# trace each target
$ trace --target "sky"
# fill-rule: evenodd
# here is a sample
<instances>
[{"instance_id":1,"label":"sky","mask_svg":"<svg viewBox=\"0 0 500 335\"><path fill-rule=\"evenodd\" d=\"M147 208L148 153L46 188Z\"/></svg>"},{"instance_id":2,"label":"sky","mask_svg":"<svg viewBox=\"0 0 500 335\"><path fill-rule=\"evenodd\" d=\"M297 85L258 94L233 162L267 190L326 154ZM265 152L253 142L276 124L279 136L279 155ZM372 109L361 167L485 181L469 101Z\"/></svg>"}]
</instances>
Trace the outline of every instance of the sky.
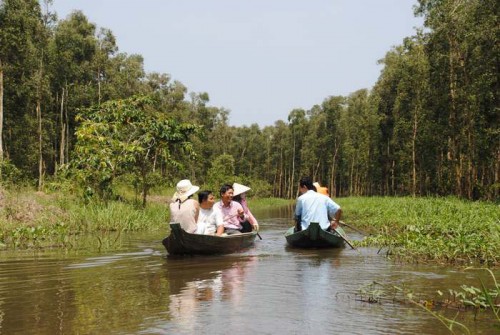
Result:
<instances>
[{"instance_id":1,"label":"sky","mask_svg":"<svg viewBox=\"0 0 500 335\"><path fill-rule=\"evenodd\" d=\"M310 109L330 96L347 95L363 88L371 89L379 77L382 66L376 63L393 47L402 43L404 38L415 34L415 28L422 26L423 19L414 17L413 10L416 0L141 0L54 0L52 8L62 20L74 10L81 10L96 26L110 29L116 37L120 52L143 55L145 71L166 73L186 86L189 92L207 92L210 98L209 106L222 107L230 111L228 124L238 126L257 124L262 127L273 124L278 120L286 121L290 112L295 108Z\"/></svg>"}]
</instances>

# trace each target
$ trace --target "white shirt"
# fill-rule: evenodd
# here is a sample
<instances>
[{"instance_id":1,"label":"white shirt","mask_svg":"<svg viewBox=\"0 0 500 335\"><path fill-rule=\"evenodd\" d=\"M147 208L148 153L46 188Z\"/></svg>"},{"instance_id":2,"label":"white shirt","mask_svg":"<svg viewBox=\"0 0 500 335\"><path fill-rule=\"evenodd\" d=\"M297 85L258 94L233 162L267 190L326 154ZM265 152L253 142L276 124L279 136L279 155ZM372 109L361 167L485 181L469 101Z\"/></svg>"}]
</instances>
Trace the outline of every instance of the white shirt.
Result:
<instances>
[{"instance_id":1,"label":"white shirt","mask_svg":"<svg viewBox=\"0 0 500 335\"><path fill-rule=\"evenodd\" d=\"M215 235L218 227L224 224L222 213L215 206L210 209L204 209L200 207L199 215L198 217L196 234Z\"/></svg>"},{"instance_id":2,"label":"white shirt","mask_svg":"<svg viewBox=\"0 0 500 335\"><path fill-rule=\"evenodd\" d=\"M318 222L322 228L326 230L330 226L329 215L333 217L340 207L329 197L309 189L307 192L298 197L296 206L295 215L301 218L302 229L307 229L310 222Z\"/></svg>"}]
</instances>

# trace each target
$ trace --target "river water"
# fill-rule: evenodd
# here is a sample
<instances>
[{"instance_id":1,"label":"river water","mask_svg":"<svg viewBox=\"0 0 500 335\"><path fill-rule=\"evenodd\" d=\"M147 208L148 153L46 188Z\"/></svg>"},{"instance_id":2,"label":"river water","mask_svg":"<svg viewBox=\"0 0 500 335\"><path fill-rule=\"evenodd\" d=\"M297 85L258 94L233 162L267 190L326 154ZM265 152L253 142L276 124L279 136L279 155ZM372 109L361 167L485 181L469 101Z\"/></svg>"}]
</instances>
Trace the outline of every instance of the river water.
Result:
<instances>
[{"instance_id":1,"label":"river water","mask_svg":"<svg viewBox=\"0 0 500 335\"><path fill-rule=\"evenodd\" d=\"M487 271L467 271L450 267L423 265L401 265L377 253L378 249L366 248L358 249L295 250L287 247L284 233L291 224L289 209L259 212L262 240L256 240L255 246L240 253L222 256L169 257L161 244L161 233L137 233L120 236L116 246L105 250L51 251L30 251L0 252L0 334L314 334L450 334L448 330L431 314L414 305L395 302L389 299L369 304L359 293L360 288L375 282L393 285L417 292L427 297L436 297L436 290L459 289L462 284L480 287L479 276L488 283ZM492 315L480 313L477 321L473 321L473 313L460 312L456 321L466 324L472 334L495 334ZM455 318L457 311L446 311L445 316ZM362 239L360 235L350 231L350 239ZM456 334L461 334L460 328L455 327Z\"/></svg>"}]
</instances>

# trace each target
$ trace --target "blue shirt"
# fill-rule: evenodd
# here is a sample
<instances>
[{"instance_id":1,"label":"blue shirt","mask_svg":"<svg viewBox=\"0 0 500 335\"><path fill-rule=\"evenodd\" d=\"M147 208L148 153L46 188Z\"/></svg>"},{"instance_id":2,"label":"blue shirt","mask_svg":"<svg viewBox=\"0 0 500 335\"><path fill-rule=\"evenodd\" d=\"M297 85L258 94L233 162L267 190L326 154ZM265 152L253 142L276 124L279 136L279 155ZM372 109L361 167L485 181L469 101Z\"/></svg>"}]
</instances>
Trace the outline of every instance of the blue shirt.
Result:
<instances>
[{"instance_id":1,"label":"blue shirt","mask_svg":"<svg viewBox=\"0 0 500 335\"><path fill-rule=\"evenodd\" d=\"M318 222L322 228L326 230L330 226L329 215L333 218L335 214L340 208L340 206L327 196L316 192L312 190L308 190L307 192L298 197L295 212L296 217L301 217L301 223L302 229L306 229L309 225L310 222Z\"/></svg>"}]
</instances>

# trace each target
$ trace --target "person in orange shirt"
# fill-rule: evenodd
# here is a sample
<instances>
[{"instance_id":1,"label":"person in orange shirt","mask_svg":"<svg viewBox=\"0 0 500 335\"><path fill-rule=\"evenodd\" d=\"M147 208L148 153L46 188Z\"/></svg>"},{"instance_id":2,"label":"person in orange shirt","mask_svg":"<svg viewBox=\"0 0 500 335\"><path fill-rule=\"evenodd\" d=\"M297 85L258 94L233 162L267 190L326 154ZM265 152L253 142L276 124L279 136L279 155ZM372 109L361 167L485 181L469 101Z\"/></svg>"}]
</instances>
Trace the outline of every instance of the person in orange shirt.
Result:
<instances>
[{"instance_id":1,"label":"person in orange shirt","mask_svg":"<svg viewBox=\"0 0 500 335\"><path fill-rule=\"evenodd\" d=\"M316 182L312 184L316 187L316 191L321 194L323 194L327 196L329 196L329 192L327 187L321 187L319 183L317 182Z\"/></svg>"}]
</instances>

